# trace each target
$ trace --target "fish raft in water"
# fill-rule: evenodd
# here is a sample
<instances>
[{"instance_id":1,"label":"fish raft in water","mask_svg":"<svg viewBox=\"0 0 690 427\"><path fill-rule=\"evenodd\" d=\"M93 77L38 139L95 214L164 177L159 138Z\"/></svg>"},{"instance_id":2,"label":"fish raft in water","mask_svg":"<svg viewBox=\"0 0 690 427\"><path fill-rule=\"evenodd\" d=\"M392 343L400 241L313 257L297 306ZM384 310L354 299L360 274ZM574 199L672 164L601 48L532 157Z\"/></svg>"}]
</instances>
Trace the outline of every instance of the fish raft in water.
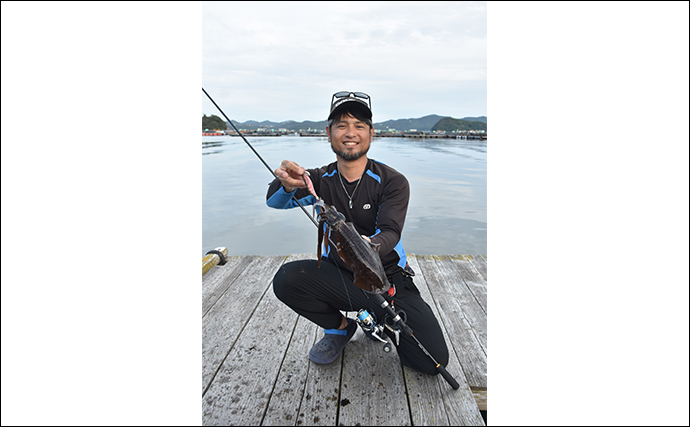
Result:
<instances>
[{"instance_id":1,"label":"fish raft in water","mask_svg":"<svg viewBox=\"0 0 690 427\"><path fill-rule=\"evenodd\" d=\"M321 240L326 247L328 243L328 234L324 232L324 222L329 228L338 253L343 262L352 269L354 276L354 284L366 292L379 294L387 291L390 287L378 252L380 245L372 243L364 239L356 230L352 223L346 222L344 215L337 211L335 207L326 204L322 200L318 200L315 206L319 206L323 210L318 215L319 222L318 249L317 255L320 268L321 258Z\"/></svg>"}]
</instances>

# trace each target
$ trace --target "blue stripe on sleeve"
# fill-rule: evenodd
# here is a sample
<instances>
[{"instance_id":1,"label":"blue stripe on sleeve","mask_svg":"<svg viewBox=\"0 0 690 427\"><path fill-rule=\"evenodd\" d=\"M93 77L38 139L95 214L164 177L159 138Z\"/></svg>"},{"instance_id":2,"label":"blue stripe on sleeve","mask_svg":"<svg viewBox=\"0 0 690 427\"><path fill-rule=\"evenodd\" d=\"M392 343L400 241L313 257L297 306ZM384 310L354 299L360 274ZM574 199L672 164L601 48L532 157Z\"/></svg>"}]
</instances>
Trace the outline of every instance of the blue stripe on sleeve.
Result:
<instances>
[{"instance_id":1,"label":"blue stripe on sleeve","mask_svg":"<svg viewBox=\"0 0 690 427\"><path fill-rule=\"evenodd\" d=\"M265 202L269 207L279 209L288 209L298 207L298 205L292 197L295 192L287 193L282 186ZM316 200L313 195L309 195L301 199L299 199L299 203L304 206L315 204Z\"/></svg>"},{"instance_id":2,"label":"blue stripe on sleeve","mask_svg":"<svg viewBox=\"0 0 690 427\"><path fill-rule=\"evenodd\" d=\"M407 262L407 257L402 245L402 241L399 241L397 245L393 248L397 252L400 259L398 263L399 266L403 268L406 266Z\"/></svg>"}]
</instances>

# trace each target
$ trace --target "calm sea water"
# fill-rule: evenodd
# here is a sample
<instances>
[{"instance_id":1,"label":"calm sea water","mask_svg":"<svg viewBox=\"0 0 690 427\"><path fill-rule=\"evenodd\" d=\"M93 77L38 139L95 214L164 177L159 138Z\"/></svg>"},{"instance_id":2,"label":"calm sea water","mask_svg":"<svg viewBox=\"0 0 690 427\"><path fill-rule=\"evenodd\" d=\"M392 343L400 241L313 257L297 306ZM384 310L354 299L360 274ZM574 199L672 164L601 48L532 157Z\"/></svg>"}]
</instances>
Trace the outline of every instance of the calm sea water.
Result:
<instances>
[{"instance_id":1,"label":"calm sea water","mask_svg":"<svg viewBox=\"0 0 690 427\"><path fill-rule=\"evenodd\" d=\"M441 139L374 138L368 156L392 167L405 175L410 184L411 197L402 237L405 252L413 254L487 254L487 209L486 204L487 142ZM317 253L317 229L301 209L278 210L267 207L265 201L267 187L274 177L240 137L224 136L203 136L202 141L202 179L203 193L202 256L209 250L222 246L227 247L230 255L287 255L293 253ZM336 161L326 137L283 136L279 137L247 137L250 143L272 169L277 168L284 159L292 160L307 168L317 167Z\"/></svg>"}]
</instances>

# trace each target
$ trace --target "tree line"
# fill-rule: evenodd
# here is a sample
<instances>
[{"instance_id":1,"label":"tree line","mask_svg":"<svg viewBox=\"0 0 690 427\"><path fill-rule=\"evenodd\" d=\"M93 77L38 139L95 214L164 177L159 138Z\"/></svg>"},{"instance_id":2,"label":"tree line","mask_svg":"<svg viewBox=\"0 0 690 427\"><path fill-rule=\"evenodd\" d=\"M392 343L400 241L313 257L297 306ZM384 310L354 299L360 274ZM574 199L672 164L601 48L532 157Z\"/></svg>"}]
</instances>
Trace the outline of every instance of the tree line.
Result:
<instances>
[{"instance_id":1,"label":"tree line","mask_svg":"<svg viewBox=\"0 0 690 427\"><path fill-rule=\"evenodd\" d=\"M456 119L449 117L444 117L437 122L432 128L432 131L444 131L448 132L457 131L466 131L471 130L480 131L480 130L487 131L487 123L476 121L469 121L460 119Z\"/></svg>"},{"instance_id":2,"label":"tree line","mask_svg":"<svg viewBox=\"0 0 690 427\"><path fill-rule=\"evenodd\" d=\"M215 115L207 116L204 114L202 118L202 131L207 130L224 130L229 129L225 121L219 117Z\"/></svg>"},{"instance_id":3,"label":"tree line","mask_svg":"<svg viewBox=\"0 0 690 427\"><path fill-rule=\"evenodd\" d=\"M457 119L450 117L441 117L431 128L432 131L444 131L448 132L474 130L474 131L487 130L487 124L486 122ZM312 129L322 129L326 127L326 121L321 122L291 122L275 123L269 122L253 124L247 123L239 124L242 128L252 129L264 126L269 127L278 127L285 128L289 130ZM430 123L439 116L432 115L419 119L408 119L391 121L375 124L375 127L384 128L394 126L396 129L404 127L409 129L415 128L419 130L428 130ZM207 116L204 114L202 118L202 131L207 130L225 130L229 129L227 123L222 119L215 115Z\"/></svg>"}]
</instances>

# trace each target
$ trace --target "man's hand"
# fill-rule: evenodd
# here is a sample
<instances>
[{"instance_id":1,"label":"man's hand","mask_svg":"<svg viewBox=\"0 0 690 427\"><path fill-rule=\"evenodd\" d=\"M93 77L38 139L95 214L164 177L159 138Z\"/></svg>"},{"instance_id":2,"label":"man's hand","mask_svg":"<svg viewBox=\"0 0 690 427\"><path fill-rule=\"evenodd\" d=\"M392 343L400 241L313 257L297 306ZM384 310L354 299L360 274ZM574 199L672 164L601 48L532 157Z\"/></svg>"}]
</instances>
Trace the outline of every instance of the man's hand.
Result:
<instances>
[{"instance_id":1,"label":"man's hand","mask_svg":"<svg viewBox=\"0 0 690 427\"><path fill-rule=\"evenodd\" d=\"M297 188L304 188L305 186L302 176L306 170L294 162L288 160L284 160L279 168L274 171L274 172L283 185L285 191L289 193L293 191Z\"/></svg>"}]
</instances>

